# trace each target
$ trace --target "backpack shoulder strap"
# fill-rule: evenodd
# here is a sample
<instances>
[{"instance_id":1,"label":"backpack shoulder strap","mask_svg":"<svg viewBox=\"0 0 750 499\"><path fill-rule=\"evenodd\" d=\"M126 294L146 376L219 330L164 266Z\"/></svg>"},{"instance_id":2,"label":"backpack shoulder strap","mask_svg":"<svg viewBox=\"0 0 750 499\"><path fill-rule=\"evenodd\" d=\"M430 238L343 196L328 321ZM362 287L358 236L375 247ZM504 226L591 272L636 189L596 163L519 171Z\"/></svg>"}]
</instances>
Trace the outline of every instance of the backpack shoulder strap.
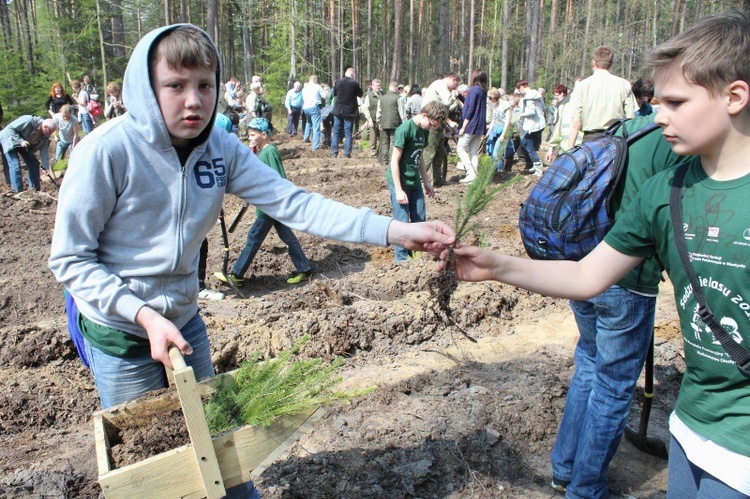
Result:
<instances>
[{"instance_id":1,"label":"backpack shoulder strap","mask_svg":"<svg viewBox=\"0 0 750 499\"><path fill-rule=\"evenodd\" d=\"M683 226L682 201L682 188L689 164L686 162L678 167L673 179L673 183L670 192L670 213L675 243L683 266L688 277L699 306L698 313L701 319L711 330L715 337L733 360L743 375L750 378L750 353L731 338L731 337L717 321L708 304L704 293L690 260L684 235Z\"/></svg>"}]
</instances>

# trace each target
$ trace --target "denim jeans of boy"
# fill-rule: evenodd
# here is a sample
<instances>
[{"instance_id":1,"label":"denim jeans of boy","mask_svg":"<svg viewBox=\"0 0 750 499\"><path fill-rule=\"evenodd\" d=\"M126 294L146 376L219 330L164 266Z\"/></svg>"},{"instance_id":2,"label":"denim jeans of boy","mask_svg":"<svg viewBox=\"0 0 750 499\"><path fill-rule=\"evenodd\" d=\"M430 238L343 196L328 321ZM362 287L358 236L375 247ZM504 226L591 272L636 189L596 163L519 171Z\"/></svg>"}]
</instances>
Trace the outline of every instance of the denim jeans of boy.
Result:
<instances>
[{"instance_id":1,"label":"denim jeans of boy","mask_svg":"<svg viewBox=\"0 0 750 499\"><path fill-rule=\"evenodd\" d=\"M712 499L716 498L727 499L747 499L748 496L738 491L689 461L683 448L677 440L672 435L669 448L667 499Z\"/></svg>"},{"instance_id":2,"label":"denim jeans of boy","mask_svg":"<svg viewBox=\"0 0 750 499\"><path fill-rule=\"evenodd\" d=\"M61 139L57 142L55 158L57 162L58 159L59 160L64 156L66 151L72 146L72 142L66 142Z\"/></svg>"},{"instance_id":3,"label":"denim jeans of boy","mask_svg":"<svg viewBox=\"0 0 750 499\"><path fill-rule=\"evenodd\" d=\"M612 286L600 295L587 301L571 301L580 336L574 355L576 369L570 384L558 436L551 455L553 474L556 481L570 482L566 491L566 498L596 499L608 497L607 468L618 447L626 425L634 390L650 344L653 329L656 298L640 295L618 286Z\"/></svg>"},{"instance_id":4,"label":"denim jeans of boy","mask_svg":"<svg viewBox=\"0 0 750 499\"><path fill-rule=\"evenodd\" d=\"M41 186L39 167L39 163L34 155L24 148L18 147L12 149L5 154L8 164L8 168L12 191L19 192L23 190L23 185L20 160L22 158L27 166L28 174L28 181L29 189L40 190Z\"/></svg>"},{"instance_id":5,"label":"denim jeans of boy","mask_svg":"<svg viewBox=\"0 0 750 499\"><path fill-rule=\"evenodd\" d=\"M320 139L321 131L320 127L321 123L321 111L319 107L315 106L310 108L305 108L304 113L310 123L305 129L303 136L303 138L306 142L311 136L312 144L312 150L316 150L320 148Z\"/></svg>"},{"instance_id":6,"label":"denim jeans of boy","mask_svg":"<svg viewBox=\"0 0 750 499\"><path fill-rule=\"evenodd\" d=\"M521 146L526 152L533 163L539 162L540 160L537 151L541 143L541 139L543 130L539 130L535 132L529 132L524 135L521 139Z\"/></svg>"},{"instance_id":7,"label":"denim jeans of boy","mask_svg":"<svg viewBox=\"0 0 750 499\"><path fill-rule=\"evenodd\" d=\"M264 214L259 214L251 228L247 237L246 244L232 268L232 273L239 277L243 277L268 234L271 228L275 228L280 239L287 245L289 255L296 270L301 273L310 271L311 267L309 262L304 253L298 240L291 229L280 222L271 218Z\"/></svg>"},{"instance_id":8,"label":"denim jeans of boy","mask_svg":"<svg viewBox=\"0 0 750 499\"><path fill-rule=\"evenodd\" d=\"M352 147L352 134L354 122L354 118L347 118L338 116L334 116L334 120L331 141L331 153L334 158L338 155L339 142L342 132L344 135L344 157L351 157Z\"/></svg>"},{"instance_id":9,"label":"denim jeans of boy","mask_svg":"<svg viewBox=\"0 0 750 499\"><path fill-rule=\"evenodd\" d=\"M415 223L425 221L426 215L424 193L420 185L417 189L409 190L405 190L408 200L408 204L401 204L397 202L396 195L395 186L388 184L393 212L393 217L395 220L407 223ZM395 263L407 260L409 256L409 252L406 248L399 246L394 246Z\"/></svg>"},{"instance_id":10,"label":"denim jeans of boy","mask_svg":"<svg viewBox=\"0 0 750 499\"><path fill-rule=\"evenodd\" d=\"M162 363L154 360L149 355L135 358L121 358L108 355L97 348L85 340L86 353L103 409L135 399L151 391L167 387L165 367ZM214 375L209 343L206 328L200 314L196 314L180 331L193 350L193 354L184 357L187 365L193 367L196 380Z\"/></svg>"}]
</instances>

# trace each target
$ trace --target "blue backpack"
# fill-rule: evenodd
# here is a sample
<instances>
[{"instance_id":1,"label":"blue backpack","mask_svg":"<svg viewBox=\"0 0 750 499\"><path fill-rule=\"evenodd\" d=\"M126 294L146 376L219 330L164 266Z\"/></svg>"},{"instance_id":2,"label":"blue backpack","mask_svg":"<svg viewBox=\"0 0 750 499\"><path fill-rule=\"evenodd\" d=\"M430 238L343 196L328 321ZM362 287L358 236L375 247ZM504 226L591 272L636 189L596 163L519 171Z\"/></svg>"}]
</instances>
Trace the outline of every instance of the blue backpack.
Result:
<instances>
[{"instance_id":1,"label":"blue backpack","mask_svg":"<svg viewBox=\"0 0 750 499\"><path fill-rule=\"evenodd\" d=\"M553 260L580 260L596 247L613 225L612 196L624 175L627 163L628 146L659 127L652 123L629 134L623 125L626 120L621 120L611 126L598 138L581 144L556 158L530 193L526 201L520 206L519 227L522 241L529 256L534 259ZM622 137L615 134L622 127Z\"/></svg>"}]
</instances>

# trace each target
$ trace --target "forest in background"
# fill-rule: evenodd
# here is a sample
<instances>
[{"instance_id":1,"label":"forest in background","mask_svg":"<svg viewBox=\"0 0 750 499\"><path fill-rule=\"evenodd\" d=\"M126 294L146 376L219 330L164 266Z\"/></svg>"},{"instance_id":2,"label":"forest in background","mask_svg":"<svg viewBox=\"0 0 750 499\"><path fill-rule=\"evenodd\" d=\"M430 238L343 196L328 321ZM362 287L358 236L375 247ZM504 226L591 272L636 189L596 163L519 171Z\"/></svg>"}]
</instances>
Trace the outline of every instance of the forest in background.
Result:
<instances>
[{"instance_id":1,"label":"forest in background","mask_svg":"<svg viewBox=\"0 0 750 499\"><path fill-rule=\"evenodd\" d=\"M263 76L271 103L279 107L291 77L305 81L310 74L317 74L321 82L333 82L350 65L356 69L359 81L375 78L425 85L449 71L455 71L466 80L473 69L481 67L488 73L492 86L512 87L519 78L528 79L532 85L551 88L560 81L570 86L575 77L589 75L591 51L599 44L614 48L616 56L613 72L632 81L638 78L645 52L708 14L731 10L750 10L750 0L514 0L201 0L0 0L0 38L6 47L0 56L0 102L5 110L5 123L24 113L45 114L44 103L54 80L67 86L66 71L76 78L88 72L101 94L108 81L121 82L128 57L142 35L161 25L190 21L213 35L222 55L224 81L233 75L245 83L255 74Z\"/></svg>"}]
</instances>

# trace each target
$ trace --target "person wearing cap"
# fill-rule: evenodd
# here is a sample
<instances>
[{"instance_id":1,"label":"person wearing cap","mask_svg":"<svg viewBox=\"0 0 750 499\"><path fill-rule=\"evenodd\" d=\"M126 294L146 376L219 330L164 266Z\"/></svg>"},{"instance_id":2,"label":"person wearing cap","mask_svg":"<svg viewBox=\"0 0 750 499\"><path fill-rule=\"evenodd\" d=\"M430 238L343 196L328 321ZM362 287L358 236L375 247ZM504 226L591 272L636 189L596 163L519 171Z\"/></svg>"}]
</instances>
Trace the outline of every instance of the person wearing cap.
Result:
<instances>
[{"instance_id":1,"label":"person wearing cap","mask_svg":"<svg viewBox=\"0 0 750 499\"><path fill-rule=\"evenodd\" d=\"M287 245L289 255L296 270L287 279L287 284L298 284L310 278L313 272L309 262L302 249L301 245L291 229L287 226L256 209L256 219L248 234L246 244L232 268L231 272L226 278L222 272L213 273L215 277L226 284L230 278L237 287L244 285L244 276L271 228L275 228L280 239ZM257 151L258 158L264 163L276 171L282 178L286 178L285 172L279 152L275 145L269 141L273 131L268 121L261 117L252 119L248 125L248 138L250 147Z\"/></svg>"}]
</instances>

